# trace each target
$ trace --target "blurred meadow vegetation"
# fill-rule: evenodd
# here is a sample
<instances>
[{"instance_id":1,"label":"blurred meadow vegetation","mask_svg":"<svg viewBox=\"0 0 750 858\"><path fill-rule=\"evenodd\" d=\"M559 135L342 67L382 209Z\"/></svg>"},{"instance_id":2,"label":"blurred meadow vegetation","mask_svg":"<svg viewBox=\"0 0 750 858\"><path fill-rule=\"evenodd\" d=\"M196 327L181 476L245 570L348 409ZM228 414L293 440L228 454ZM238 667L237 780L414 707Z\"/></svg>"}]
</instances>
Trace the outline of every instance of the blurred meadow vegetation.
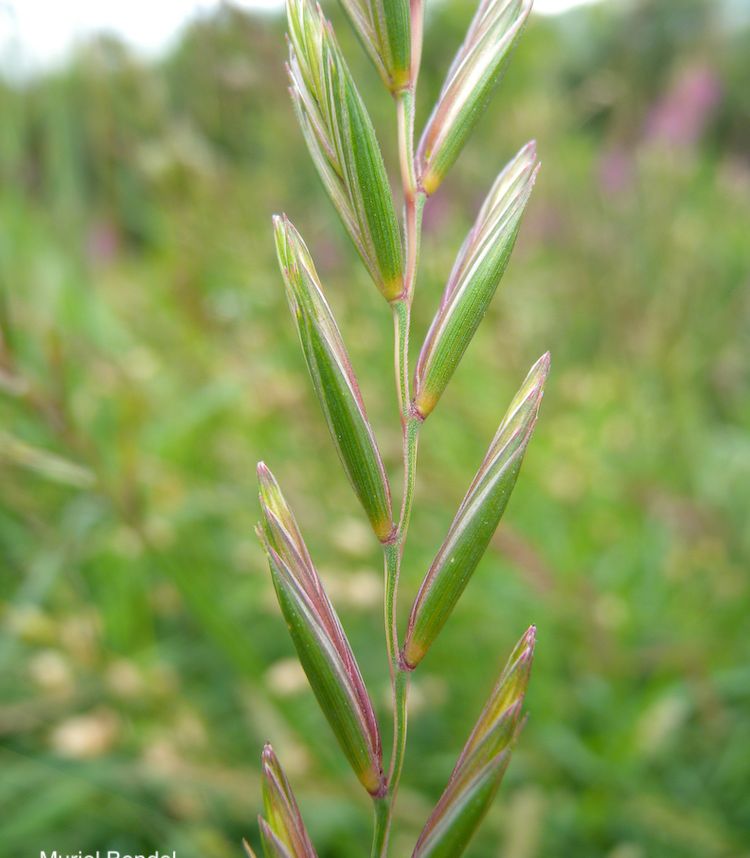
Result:
<instances>
[{"instance_id":1,"label":"blurred meadow vegetation","mask_svg":"<svg viewBox=\"0 0 750 858\"><path fill-rule=\"evenodd\" d=\"M284 209L306 237L347 340L386 460L394 468L400 455L389 315L349 244L311 166L286 94L282 20L226 8L190 23L166 57L148 62L105 35L82 46L62 69L0 82L0 786L2 854L23 856L58 850L176 851L180 858L238 857L240 836L257 837L259 749L270 738L290 775L321 858L364 855L370 832L370 802L356 787L297 666L252 529L257 518L255 462L266 459L284 485L358 656L388 736L388 679L382 632L380 555L337 461L305 373L273 254L270 215ZM543 166L508 274L477 337L424 434L402 609L407 608L513 392L536 357L550 348L554 363L538 428L506 519L446 630L417 674L395 855L407 855L510 648L530 621L539 624L539 642L528 702L530 717L500 796L469 854L482 858L735 858L750 855L750 291L750 32L743 5L702 0L626 0L532 21L488 114L426 214L425 262L415 304L416 349L467 228L495 174L526 139L537 138ZM420 101L423 119L470 18L472 3L430 3ZM392 106L335 4L327 4L393 167L395 125Z\"/></svg>"}]
</instances>

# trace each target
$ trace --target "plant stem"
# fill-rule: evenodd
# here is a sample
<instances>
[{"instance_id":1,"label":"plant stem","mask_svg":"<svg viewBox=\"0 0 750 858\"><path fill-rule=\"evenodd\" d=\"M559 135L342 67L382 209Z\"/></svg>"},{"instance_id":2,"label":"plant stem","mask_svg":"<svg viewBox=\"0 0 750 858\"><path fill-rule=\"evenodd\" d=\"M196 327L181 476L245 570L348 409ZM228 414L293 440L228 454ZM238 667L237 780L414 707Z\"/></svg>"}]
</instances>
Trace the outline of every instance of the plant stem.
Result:
<instances>
[{"instance_id":1,"label":"plant stem","mask_svg":"<svg viewBox=\"0 0 750 858\"><path fill-rule=\"evenodd\" d=\"M386 637L392 687L393 707L393 741L388 779L388 788L385 796L375 801L375 831L372 850L372 858L386 858L393 811L404 761L407 733L407 707L410 672L401 669L396 610L398 584L401 562L413 495L419 420L412 418L404 422L404 452L405 482L401 514L395 541L384 547L386 588L385 599L385 615Z\"/></svg>"},{"instance_id":2,"label":"plant stem","mask_svg":"<svg viewBox=\"0 0 750 858\"><path fill-rule=\"evenodd\" d=\"M375 820L375 827L371 852L371 858L379 858L387 853L388 838L390 827L390 804L387 797L374 800Z\"/></svg>"},{"instance_id":3,"label":"plant stem","mask_svg":"<svg viewBox=\"0 0 750 858\"><path fill-rule=\"evenodd\" d=\"M403 429L404 467L404 490L399 525L399 561L402 556L409 525L416 481L416 472L419 432L422 422L420 418L410 415L407 419Z\"/></svg>"},{"instance_id":4,"label":"plant stem","mask_svg":"<svg viewBox=\"0 0 750 858\"><path fill-rule=\"evenodd\" d=\"M417 187L414 157L414 121L415 107L414 88L410 86L398 92L396 99L400 167L405 201L414 197Z\"/></svg>"},{"instance_id":5,"label":"plant stem","mask_svg":"<svg viewBox=\"0 0 750 858\"><path fill-rule=\"evenodd\" d=\"M425 193L419 188L414 157L414 130L415 110L414 85L398 93L396 102L398 123L399 155L405 210L404 215L406 264L405 269L403 299L410 309L417 272L420 246L422 216L425 200Z\"/></svg>"},{"instance_id":6,"label":"plant stem","mask_svg":"<svg viewBox=\"0 0 750 858\"><path fill-rule=\"evenodd\" d=\"M394 319L394 362L402 431L404 476L401 509L394 540L384 547L385 571L385 627L393 701L393 741L386 796L375 801L375 829L371 858L387 858L393 811L404 761L407 733L407 709L410 672L401 668L397 616L397 599L401 562L413 504L420 419L413 414L411 404L409 360L409 342L411 307L418 266L422 217L425 195L418 189L414 158L414 81L411 86L397 94L397 108L400 162L404 195L404 232L406 261L403 294L392 304Z\"/></svg>"}]
</instances>

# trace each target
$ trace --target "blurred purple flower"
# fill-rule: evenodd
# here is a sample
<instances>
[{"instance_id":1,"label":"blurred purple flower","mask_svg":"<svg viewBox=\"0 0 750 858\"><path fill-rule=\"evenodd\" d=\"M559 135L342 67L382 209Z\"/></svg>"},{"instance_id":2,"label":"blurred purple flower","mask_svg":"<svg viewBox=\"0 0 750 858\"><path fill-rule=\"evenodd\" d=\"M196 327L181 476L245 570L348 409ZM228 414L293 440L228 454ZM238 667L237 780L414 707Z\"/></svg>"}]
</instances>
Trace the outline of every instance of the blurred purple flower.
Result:
<instances>
[{"instance_id":1,"label":"blurred purple flower","mask_svg":"<svg viewBox=\"0 0 750 858\"><path fill-rule=\"evenodd\" d=\"M606 194L620 194L627 190L633 182L633 159L631 153L621 146L616 146L604 151L601 156L598 167L598 177L601 190Z\"/></svg>"},{"instance_id":2,"label":"blurred purple flower","mask_svg":"<svg viewBox=\"0 0 750 858\"><path fill-rule=\"evenodd\" d=\"M690 66L682 71L663 95L653 105L646 119L645 139L683 148L693 147L700 139L710 118L722 96L720 79L711 67L705 64Z\"/></svg>"},{"instance_id":3,"label":"blurred purple flower","mask_svg":"<svg viewBox=\"0 0 750 858\"><path fill-rule=\"evenodd\" d=\"M97 219L90 225L85 238L85 251L87 259L95 265L105 265L112 262L120 251L120 238L116 227L109 219Z\"/></svg>"}]
</instances>

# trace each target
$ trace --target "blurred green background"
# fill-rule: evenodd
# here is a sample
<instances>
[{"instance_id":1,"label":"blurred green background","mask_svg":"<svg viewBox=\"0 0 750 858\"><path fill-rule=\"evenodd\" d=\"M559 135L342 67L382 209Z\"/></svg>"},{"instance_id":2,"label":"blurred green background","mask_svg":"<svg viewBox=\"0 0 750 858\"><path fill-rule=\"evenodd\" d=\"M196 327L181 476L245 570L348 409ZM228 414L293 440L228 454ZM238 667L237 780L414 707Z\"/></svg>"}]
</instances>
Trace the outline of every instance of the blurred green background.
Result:
<instances>
[{"instance_id":1,"label":"blurred green background","mask_svg":"<svg viewBox=\"0 0 750 858\"><path fill-rule=\"evenodd\" d=\"M285 209L306 235L348 343L387 462L397 476L400 440L392 378L390 315L357 259L318 183L285 95L283 21L226 9L195 21L163 60L145 62L111 37L84 44L65 68L0 84L0 787L2 856L37 856L40 850L178 851L179 858L238 857L241 835L257 841L259 751L271 739L291 777L321 858L366 855L370 812L296 666L256 540L255 462L263 457L284 484L350 637L388 734L388 679L382 641L380 555L340 469L307 380L273 256L269 215ZM750 855L750 335L750 60L747 4L708 0L627 0L532 20L500 90L449 180L427 207L424 261L415 308L415 350L431 317L454 256L495 173L528 138L537 138L543 166L505 282L438 410L425 427L401 608L407 607L513 392L538 354L551 349L553 368L540 422L507 517L449 625L415 677L412 720L394 854L407 855L512 645L530 621L540 627L527 726L499 797L469 854L479 858L706 858ZM474 6L457 0L429 6L419 116L425 118ZM337 7L327 4L377 125L390 166L394 166L394 110Z\"/></svg>"}]
</instances>

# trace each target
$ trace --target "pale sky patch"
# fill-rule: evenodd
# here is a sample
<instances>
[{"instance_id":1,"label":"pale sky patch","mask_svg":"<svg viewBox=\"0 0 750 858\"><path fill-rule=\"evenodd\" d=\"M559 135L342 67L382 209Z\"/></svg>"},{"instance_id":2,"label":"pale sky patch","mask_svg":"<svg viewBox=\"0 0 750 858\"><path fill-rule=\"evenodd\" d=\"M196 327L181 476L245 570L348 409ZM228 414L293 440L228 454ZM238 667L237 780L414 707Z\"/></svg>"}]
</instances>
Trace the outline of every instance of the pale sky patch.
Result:
<instances>
[{"instance_id":1,"label":"pale sky patch","mask_svg":"<svg viewBox=\"0 0 750 858\"><path fill-rule=\"evenodd\" d=\"M54 64L63 61L76 42L98 31L108 31L118 35L138 50L148 55L158 54L171 44L187 21L200 14L209 12L219 4L219 0L0 0L0 56L6 68L16 66L21 70ZM557 14L579 5L601 0L535 0L535 10L541 14ZM256 11L275 12L282 10L284 0L235 0L235 5Z\"/></svg>"}]
</instances>

